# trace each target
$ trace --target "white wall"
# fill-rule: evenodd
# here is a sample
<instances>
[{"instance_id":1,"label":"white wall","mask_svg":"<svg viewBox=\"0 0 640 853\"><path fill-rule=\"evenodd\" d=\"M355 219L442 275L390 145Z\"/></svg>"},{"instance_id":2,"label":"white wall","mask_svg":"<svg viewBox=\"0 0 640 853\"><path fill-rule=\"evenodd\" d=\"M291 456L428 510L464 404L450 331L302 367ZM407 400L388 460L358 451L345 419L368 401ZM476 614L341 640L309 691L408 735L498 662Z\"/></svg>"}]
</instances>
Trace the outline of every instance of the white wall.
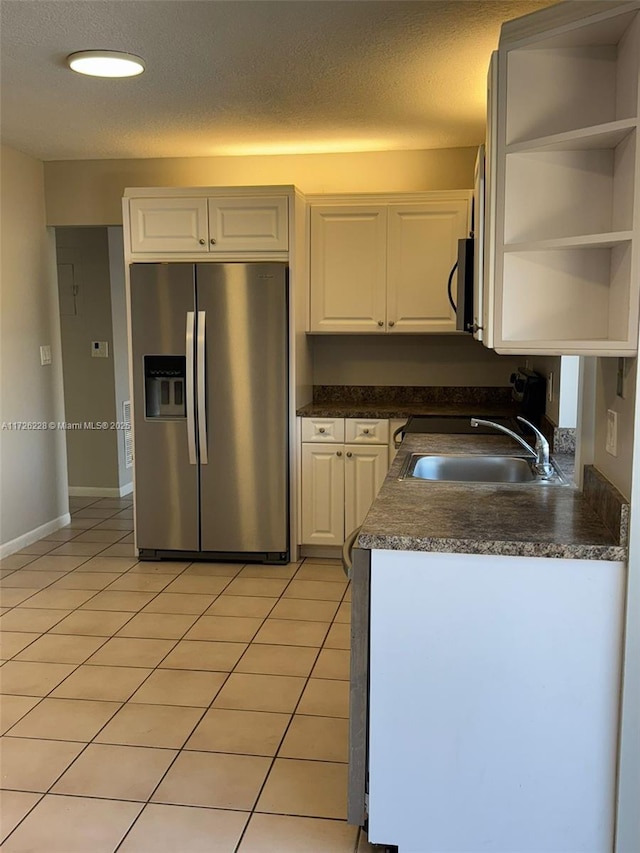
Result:
<instances>
[{"instance_id":1,"label":"white wall","mask_svg":"<svg viewBox=\"0 0 640 853\"><path fill-rule=\"evenodd\" d=\"M123 230L119 227L107 228L109 273L111 297L114 385L116 421L123 421L123 402L130 399L129 384L128 349L125 282L123 236ZM121 489L131 486L133 467L126 468L125 432L119 429L116 433L118 460L118 484Z\"/></svg>"},{"instance_id":2,"label":"white wall","mask_svg":"<svg viewBox=\"0 0 640 853\"><path fill-rule=\"evenodd\" d=\"M56 422L64 420L63 386L54 238L45 223L43 163L3 145L0 150L2 231L1 236L0 346L1 360L0 419L4 422ZM65 437L63 431L47 429L13 431L5 429L0 432L1 489L0 496L1 541L4 553L14 549L9 544L46 524L63 524L68 510ZM46 366L40 364L40 345L51 345L52 363Z\"/></svg>"},{"instance_id":3,"label":"white wall","mask_svg":"<svg viewBox=\"0 0 640 853\"><path fill-rule=\"evenodd\" d=\"M596 364L595 391L595 417L594 464L618 489L626 498L630 499L631 489L635 416L635 392L637 377L637 359L625 359L625 367L624 398L617 395L617 380L618 358L598 358ZM610 409L618 413L617 457L612 455L606 451L607 412Z\"/></svg>"}]
</instances>

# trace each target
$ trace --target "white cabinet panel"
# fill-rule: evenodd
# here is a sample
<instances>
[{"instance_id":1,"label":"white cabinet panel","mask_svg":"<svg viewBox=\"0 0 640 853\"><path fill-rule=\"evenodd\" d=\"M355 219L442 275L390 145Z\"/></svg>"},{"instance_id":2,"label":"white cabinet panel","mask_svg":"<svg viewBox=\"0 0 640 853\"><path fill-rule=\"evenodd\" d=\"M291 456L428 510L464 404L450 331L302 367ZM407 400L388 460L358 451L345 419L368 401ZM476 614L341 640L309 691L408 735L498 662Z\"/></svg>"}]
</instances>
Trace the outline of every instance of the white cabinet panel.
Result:
<instances>
[{"instance_id":1,"label":"white cabinet panel","mask_svg":"<svg viewBox=\"0 0 640 853\"><path fill-rule=\"evenodd\" d=\"M174 252L203 253L208 252L207 202L205 198L146 198L130 200L131 240L131 249L133 253L151 253Z\"/></svg>"},{"instance_id":2,"label":"white cabinet panel","mask_svg":"<svg viewBox=\"0 0 640 853\"><path fill-rule=\"evenodd\" d=\"M342 545L344 538L344 448L324 445L302 444L302 540L305 544L328 545Z\"/></svg>"},{"instance_id":3,"label":"white cabinet panel","mask_svg":"<svg viewBox=\"0 0 640 853\"><path fill-rule=\"evenodd\" d=\"M385 478L388 468L388 449L386 445L361 446L357 445L345 445L345 493L344 498L345 536L349 535L356 528L361 525L379 490Z\"/></svg>"},{"instance_id":4,"label":"white cabinet panel","mask_svg":"<svg viewBox=\"0 0 640 853\"><path fill-rule=\"evenodd\" d=\"M370 444L384 444L388 443L389 429L389 421L386 419L365 419L347 418L345 422L345 440L347 443Z\"/></svg>"},{"instance_id":5,"label":"white cabinet panel","mask_svg":"<svg viewBox=\"0 0 640 853\"><path fill-rule=\"evenodd\" d=\"M247 251L265 250L284 251L288 250L287 197L258 197L254 198L230 197L209 199L209 239L211 252Z\"/></svg>"}]
</instances>

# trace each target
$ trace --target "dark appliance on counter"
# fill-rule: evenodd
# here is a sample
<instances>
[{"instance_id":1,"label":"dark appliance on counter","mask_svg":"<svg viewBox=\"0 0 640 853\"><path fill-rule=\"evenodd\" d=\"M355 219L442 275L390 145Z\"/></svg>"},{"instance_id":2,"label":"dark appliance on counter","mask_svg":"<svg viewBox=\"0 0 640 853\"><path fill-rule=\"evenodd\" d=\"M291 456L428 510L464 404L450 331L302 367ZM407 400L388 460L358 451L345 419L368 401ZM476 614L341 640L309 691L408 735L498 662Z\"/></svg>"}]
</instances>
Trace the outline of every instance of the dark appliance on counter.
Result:
<instances>
[{"instance_id":1,"label":"dark appliance on counter","mask_svg":"<svg viewBox=\"0 0 640 853\"><path fill-rule=\"evenodd\" d=\"M539 426L539 422L545 411L546 393L546 379L531 369L524 367L520 367L517 372L511 374L510 381L512 388L512 397L518 409L518 413Z\"/></svg>"},{"instance_id":2,"label":"dark appliance on counter","mask_svg":"<svg viewBox=\"0 0 640 853\"><path fill-rule=\"evenodd\" d=\"M132 263L130 309L134 413L135 529L140 559L194 559L278 563L289 562L288 342L287 268L285 263Z\"/></svg>"}]
</instances>

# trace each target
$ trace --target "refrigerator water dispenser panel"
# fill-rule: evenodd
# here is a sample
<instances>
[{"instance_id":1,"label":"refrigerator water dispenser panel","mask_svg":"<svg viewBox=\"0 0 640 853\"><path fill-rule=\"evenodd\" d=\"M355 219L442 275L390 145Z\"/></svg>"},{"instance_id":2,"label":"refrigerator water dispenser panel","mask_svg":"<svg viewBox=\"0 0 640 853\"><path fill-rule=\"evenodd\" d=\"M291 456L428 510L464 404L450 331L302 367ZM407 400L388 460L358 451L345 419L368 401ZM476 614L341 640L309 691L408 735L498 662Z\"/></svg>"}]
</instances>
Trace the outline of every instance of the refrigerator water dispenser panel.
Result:
<instances>
[{"instance_id":1,"label":"refrigerator water dispenser panel","mask_svg":"<svg viewBox=\"0 0 640 853\"><path fill-rule=\"evenodd\" d=\"M145 418L150 419L167 419L186 418L185 382L186 378L186 356L179 356L144 355L145 397Z\"/></svg>"}]
</instances>

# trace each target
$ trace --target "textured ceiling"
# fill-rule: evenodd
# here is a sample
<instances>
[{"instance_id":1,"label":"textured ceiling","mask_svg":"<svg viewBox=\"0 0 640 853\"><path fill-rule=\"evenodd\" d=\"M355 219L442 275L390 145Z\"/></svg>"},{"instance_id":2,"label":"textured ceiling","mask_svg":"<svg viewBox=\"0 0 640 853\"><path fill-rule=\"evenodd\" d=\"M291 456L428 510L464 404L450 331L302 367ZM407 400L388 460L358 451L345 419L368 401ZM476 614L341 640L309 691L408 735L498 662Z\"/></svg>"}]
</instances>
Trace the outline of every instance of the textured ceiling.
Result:
<instances>
[{"instance_id":1,"label":"textured ceiling","mask_svg":"<svg viewBox=\"0 0 640 853\"><path fill-rule=\"evenodd\" d=\"M486 68L502 22L553 3L542 0L256 0L0 0L1 122L2 142L43 160L169 157L390 150L475 146L484 138ZM145 58L146 73L130 80L101 80L82 77L68 70L64 60L70 52L99 48L122 50Z\"/></svg>"}]
</instances>

